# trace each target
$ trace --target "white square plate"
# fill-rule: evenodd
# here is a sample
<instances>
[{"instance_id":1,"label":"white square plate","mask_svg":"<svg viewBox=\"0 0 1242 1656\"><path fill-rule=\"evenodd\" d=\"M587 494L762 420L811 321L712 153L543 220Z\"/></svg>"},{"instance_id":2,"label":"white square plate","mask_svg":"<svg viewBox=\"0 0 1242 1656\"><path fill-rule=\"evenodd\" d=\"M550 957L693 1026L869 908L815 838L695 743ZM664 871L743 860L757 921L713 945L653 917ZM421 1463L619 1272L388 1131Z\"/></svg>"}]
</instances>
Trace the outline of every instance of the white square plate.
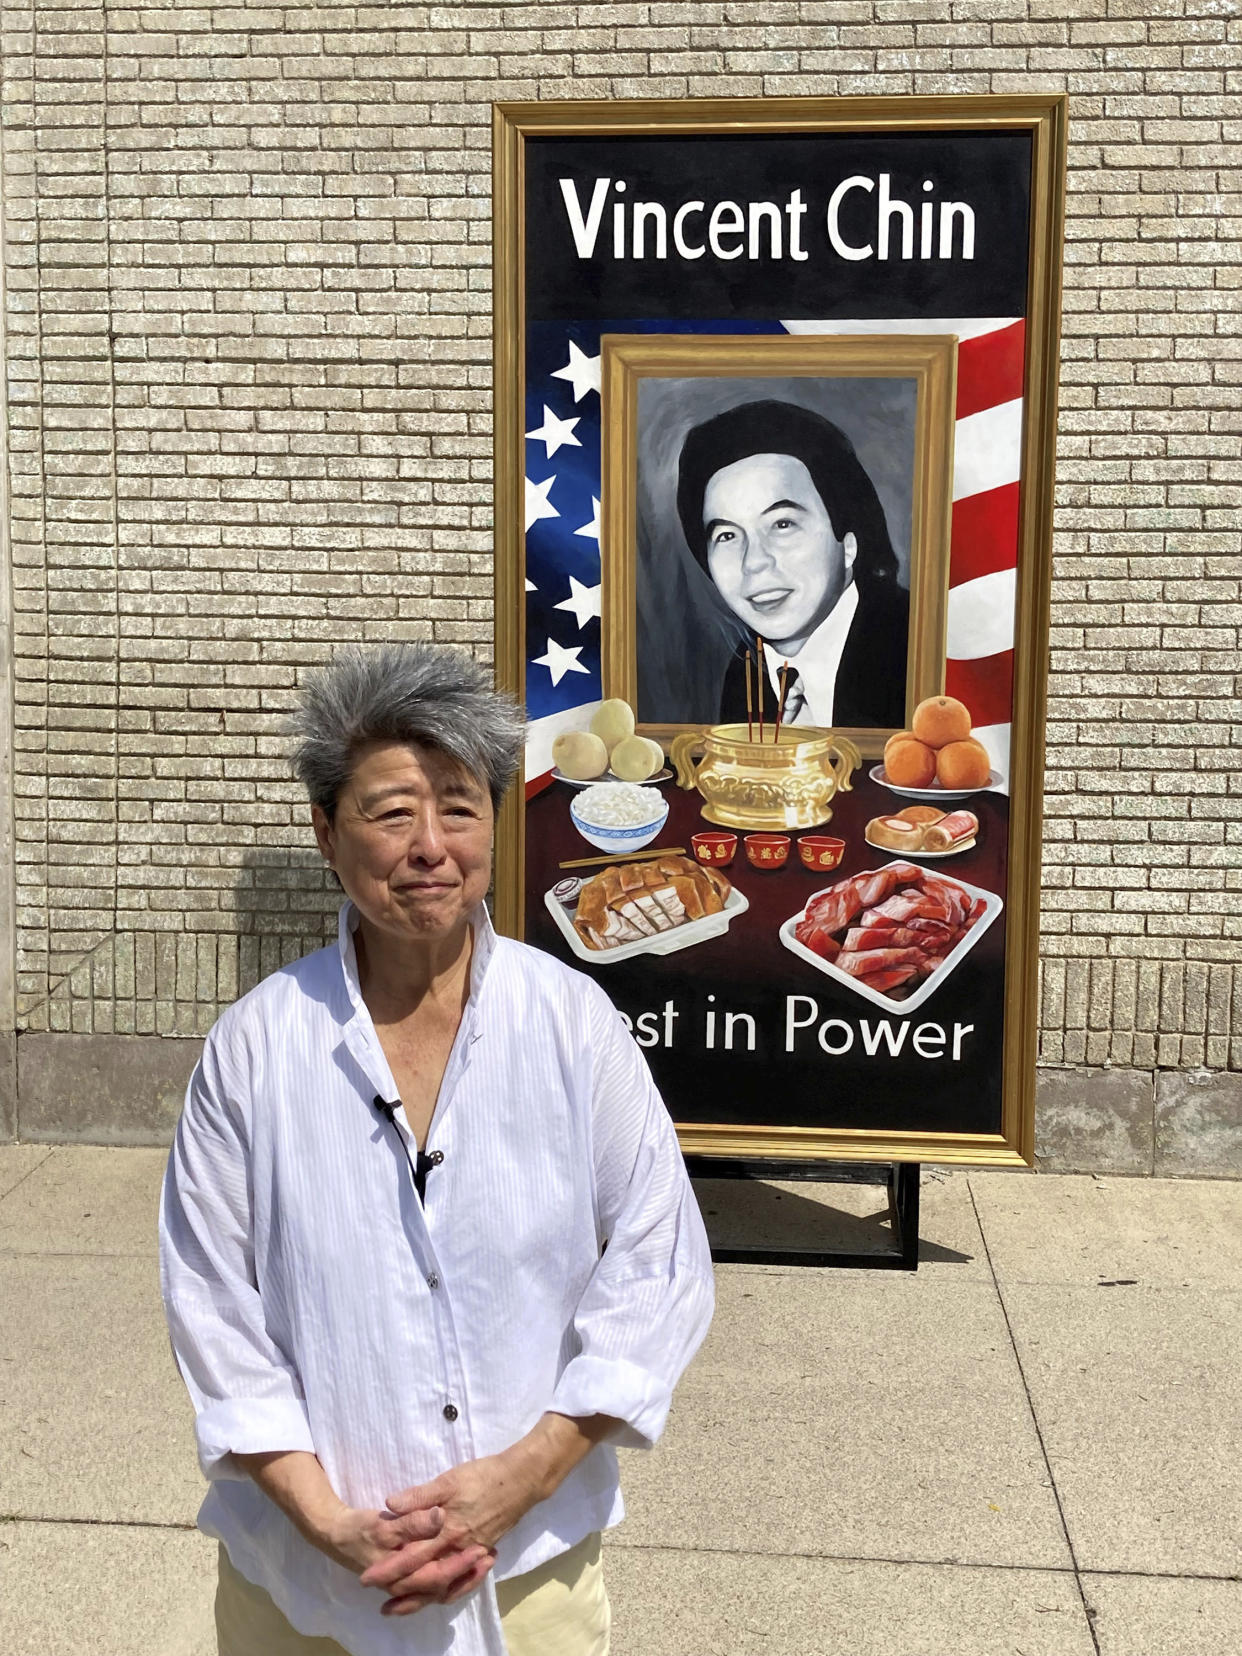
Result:
<instances>
[{"instance_id":1,"label":"white square plate","mask_svg":"<svg viewBox=\"0 0 1242 1656\"><path fill-rule=\"evenodd\" d=\"M909 1014L922 1005L940 986L1001 912L1004 905L999 896L937 870L936 878L956 886L973 898L982 898L985 902L985 911L934 972L907 997L899 1000L879 992L840 969L801 943L793 933L806 912L806 906L781 925L779 936L785 947L830 978L887 1011L900 1015ZM905 860L899 858L879 866L883 868ZM860 873L880 872L875 868Z\"/></svg>"}]
</instances>

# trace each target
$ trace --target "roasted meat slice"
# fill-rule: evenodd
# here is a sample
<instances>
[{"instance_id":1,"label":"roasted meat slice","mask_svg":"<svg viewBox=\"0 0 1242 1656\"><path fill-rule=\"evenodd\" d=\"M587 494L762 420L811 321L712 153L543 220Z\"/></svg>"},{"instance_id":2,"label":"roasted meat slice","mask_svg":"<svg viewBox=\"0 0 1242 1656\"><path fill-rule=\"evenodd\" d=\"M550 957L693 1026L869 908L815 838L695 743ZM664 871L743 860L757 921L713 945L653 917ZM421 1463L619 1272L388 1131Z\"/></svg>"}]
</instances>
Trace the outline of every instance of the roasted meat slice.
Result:
<instances>
[{"instance_id":1,"label":"roasted meat slice","mask_svg":"<svg viewBox=\"0 0 1242 1656\"><path fill-rule=\"evenodd\" d=\"M664 854L639 863L608 866L581 888L573 922L576 932L592 950L604 950L658 936L692 920L721 912L731 889L728 879L682 856Z\"/></svg>"}]
</instances>

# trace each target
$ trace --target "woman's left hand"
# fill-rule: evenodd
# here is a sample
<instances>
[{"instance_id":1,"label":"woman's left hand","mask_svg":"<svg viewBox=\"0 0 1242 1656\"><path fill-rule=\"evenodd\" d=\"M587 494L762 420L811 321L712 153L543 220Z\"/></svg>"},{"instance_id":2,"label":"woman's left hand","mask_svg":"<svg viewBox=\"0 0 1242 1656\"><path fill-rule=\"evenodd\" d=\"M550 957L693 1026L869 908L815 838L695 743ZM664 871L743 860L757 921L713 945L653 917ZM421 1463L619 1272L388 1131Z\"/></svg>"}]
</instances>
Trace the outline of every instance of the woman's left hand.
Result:
<instances>
[{"instance_id":1,"label":"woman's left hand","mask_svg":"<svg viewBox=\"0 0 1242 1656\"><path fill-rule=\"evenodd\" d=\"M391 1595L383 1607L386 1614L407 1614L429 1602L427 1567L440 1553L482 1547L488 1551L468 1576L455 1584L448 1603L481 1583L495 1556L496 1543L538 1502L549 1497L592 1447L613 1432L617 1422L602 1414L581 1419L549 1412L519 1441L501 1453L464 1462L423 1485L414 1486L387 1499L388 1510L398 1517L435 1506L444 1514L438 1539L424 1543L425 1555L410 1569L410 1548L399 1558L377 1561L360 1577L364 1585L385 1588Z\"/></svg>"},{"instance_id":2,"label":"woman's left hand","mask_svg":"<svg viewBox=\"0 0 1242 1656\"><path fill-rule=\"evenodd\" d=\"M426 1545L438 1555L444 1552L462 1552L474 1547L486 1548L490 1564L496 1544L546 1492L536 1462L516 1446L511 1450L460 1464L426 1484L412 1487L387 1499L388 1509L398 1517L433 1506L442 1510L443 1520L437 1541ZM424 1573L430 1569L433 1559L408 1574L408 1549L405 1560L397 1556L374 1563L361 1576L362 1584L386 1589L391 1595L383 1609L390 1614L405 1614L421 1607L426 1601ZM483 1580L484 1571L468 1584L473 1587Z\"/></svg>"}]
</instances>

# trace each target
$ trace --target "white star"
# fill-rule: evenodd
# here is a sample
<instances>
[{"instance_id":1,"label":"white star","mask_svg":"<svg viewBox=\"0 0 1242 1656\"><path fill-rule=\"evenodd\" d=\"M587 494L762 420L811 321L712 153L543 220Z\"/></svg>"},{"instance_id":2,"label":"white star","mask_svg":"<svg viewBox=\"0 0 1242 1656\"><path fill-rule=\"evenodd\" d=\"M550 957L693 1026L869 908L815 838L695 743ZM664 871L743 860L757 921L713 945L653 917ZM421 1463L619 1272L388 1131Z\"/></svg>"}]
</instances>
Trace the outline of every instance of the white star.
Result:
<instances>
[{"instance_id":1,"label":"white star","mask_svg":"<svg viewBox=\"0 0 1242 1656\"><path fill-rule=\"evenodd\" d=\"M529 578L525 578L525 590L527 593L539 591L537 587Z\"/></svg>"},{"instance_id":2,"label":"white star","mask_svg":"<svg viewBox=\"0 0 1242 1656\"><path fill-rule=\"evenodd\" d=\"M568 343L569 359L564 369L553 371L552 376L567 380L572 384L575 404L590 391L601 392L601 359L599 355L588 357L571 339Z\"/></svg>"},{"instance_id":3,"label":"white star","mask_svg":"<svg viewBox=\"0 0 1242 1656\"><path fill-rule=\"evenodd\" d=\"M590 522L574 531L574 535L595 539L598 544L600 536L600 524L599 520L600 500L592 496L593 516Z\"/></svg>"},{"instance_id":4,"label":"white star","mask_svg":"<svg viewBox=\"0 0 1242 1656\"><path fill-rule=\"evenodd\" d=\"M559 609L568 610L574 614L579 630L583 628L589 620L601 616L601 586L587 587L570 575L571 595L569 599L559 602L555 607Z\"/></svg>"},{"instance_id":5,"label":"white star","mask_svg":"<svg viewBox=\"0 0 1242 1656\"><path fill-rule=\"evenodd\" d=\"M546 666L550 672L553 687L557 686L565 675L570 672L588 673L588 669L577 661L582 646L562 647L549 636L547 653L542 657L533 659L532 664Z\"/></svg>"},{"instance_id":6,"label":"white star","mask_svg":"<svg viewBox=\"0 0 1242 1656\"><path fill-rule=\"evenodd\" d=\"M557 509L552 506L548 497L551 489L556 480L554 475L543 481L536 483L528 478L525 479L525 527L528 532L534 523L542 519L558 518L560 514Z\"/></svg>"},{"instance_id":7,"label":"white star","mask_svg":"<svg viewBox=\"0 0 1242 1656\"><path fill-rule=\"evenodd\" d=\"M543 425L525 434L528 439L538 439L544 442L548 459L554 455L561 446L581 446L580 440L573 435L574 429L579 421L579 416L563 420L558 418L548 406L543 405Z\"/></svg>"}]
</instances>

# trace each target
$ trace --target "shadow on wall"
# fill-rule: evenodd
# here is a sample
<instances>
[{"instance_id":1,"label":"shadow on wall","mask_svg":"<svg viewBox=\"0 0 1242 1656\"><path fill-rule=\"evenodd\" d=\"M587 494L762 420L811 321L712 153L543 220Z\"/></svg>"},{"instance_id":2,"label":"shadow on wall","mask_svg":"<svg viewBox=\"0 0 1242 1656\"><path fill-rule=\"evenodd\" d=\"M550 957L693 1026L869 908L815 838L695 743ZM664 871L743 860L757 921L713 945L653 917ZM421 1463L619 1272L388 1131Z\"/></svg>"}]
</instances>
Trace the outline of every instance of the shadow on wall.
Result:
<instances>
[{"instance_id":1,"label":"shadow on wall","mask_svg":"<svg viewBox=\"0 0 1242 1656\"><path fill-rule=\"evenodd\" d=\"M335 941L342 893L338 882L325 868L318 852L312 848L290 847L246 850L235 888L238 944L238 993L244 994L265 976L288 963Z\"/></svg>"}]
</instances>

